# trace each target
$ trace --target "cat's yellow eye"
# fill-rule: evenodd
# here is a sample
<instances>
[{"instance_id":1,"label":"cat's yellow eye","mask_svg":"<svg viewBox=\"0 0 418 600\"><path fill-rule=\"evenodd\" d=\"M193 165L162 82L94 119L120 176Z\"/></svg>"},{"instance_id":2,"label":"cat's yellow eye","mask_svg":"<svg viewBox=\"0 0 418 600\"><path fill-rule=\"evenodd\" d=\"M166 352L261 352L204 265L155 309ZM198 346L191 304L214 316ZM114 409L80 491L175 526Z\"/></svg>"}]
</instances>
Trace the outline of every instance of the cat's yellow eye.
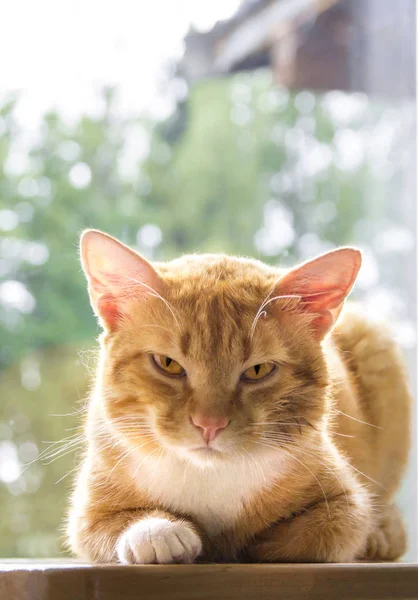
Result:
<instances>
[{"instance_id":1,"label":"cat's yellow eye","mask_svg":"<svg viewBox=\"0 0 418 600\"><path fill-rule=\"evenodd\" d=\"M185 375L185 371L183 367L179 363L173 359L165 355L153 354L152 357L155 364L160 370L169 375L179 377Z\"/></svg>"},{"instance_id":2,"label":"cat's yellow eye","mask_svg":"<svg viewBox=\"0 0 418 600\"><path fill-rule=\"evenodd\" d=\"M265 362L254 365L246 370L241 377L242 380L248 382L256 382L261 380L265 378L269 375L275 370L276 366L273 362Z\"/></svg>"}]
</instances>

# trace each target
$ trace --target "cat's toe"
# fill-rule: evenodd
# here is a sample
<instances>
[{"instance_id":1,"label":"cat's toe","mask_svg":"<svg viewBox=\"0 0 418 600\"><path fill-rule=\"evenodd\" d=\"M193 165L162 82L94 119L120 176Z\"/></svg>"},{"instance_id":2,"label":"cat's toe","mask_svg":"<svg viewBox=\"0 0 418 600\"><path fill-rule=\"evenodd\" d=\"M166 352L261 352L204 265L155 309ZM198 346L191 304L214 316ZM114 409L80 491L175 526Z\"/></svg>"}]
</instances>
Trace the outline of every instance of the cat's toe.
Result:
<instances>
[{"instance_id":1,"label":"cat's toe","mask_svg":"<svg viewBox=\"0 0 418 600\"><path fill-rule=\"evenodd\" d=\"M121 563L128 564L148 564L157 563L161 564L176 563L192 563L200 553L202 548L201 540L191 527L180 521L172 521L162 518L146 518L132 525L120 538L117 547L117 554Z\"/></svg>"}]
</instances>

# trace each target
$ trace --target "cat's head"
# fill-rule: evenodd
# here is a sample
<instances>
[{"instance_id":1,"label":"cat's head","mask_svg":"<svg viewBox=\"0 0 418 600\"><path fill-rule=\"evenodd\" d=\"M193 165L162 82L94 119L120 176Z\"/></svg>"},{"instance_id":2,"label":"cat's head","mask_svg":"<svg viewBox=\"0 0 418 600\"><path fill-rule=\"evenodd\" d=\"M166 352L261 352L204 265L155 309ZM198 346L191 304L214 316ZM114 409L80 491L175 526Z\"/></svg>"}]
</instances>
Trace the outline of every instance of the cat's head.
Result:
<instances>
[{"instance_id":1,"label":"cat's head","mask_svg":"<svg viewBox=\"0 0 418 600\"><path fill-rule=\"evenodd\" d=\"M100 232L89 230L83 234L81 242L82 264L87 277L92 305L104 329L99 383L105 416L115 433L141 454L165 450L204 465L242 454L258 454L279 446L284 449L298 440L305 430L319 426L325 414L328 377L321 343L331 329L354 282L361 264L361 255L357 249L340 248L290 270L279 270L253 260L220 255L191 255L169 262L151 264L120 242Z\"/></svg>"}]
</instances>

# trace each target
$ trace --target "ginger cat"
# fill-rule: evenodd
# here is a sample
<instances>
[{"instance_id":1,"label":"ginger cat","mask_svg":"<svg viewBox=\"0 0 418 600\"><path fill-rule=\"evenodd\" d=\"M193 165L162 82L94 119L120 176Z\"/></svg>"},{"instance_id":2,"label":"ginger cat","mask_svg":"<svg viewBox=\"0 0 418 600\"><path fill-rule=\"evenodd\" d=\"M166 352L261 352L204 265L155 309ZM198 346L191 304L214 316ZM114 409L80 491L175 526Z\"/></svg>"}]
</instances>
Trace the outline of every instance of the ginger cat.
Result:
<instances>
[{"instance_id":1,"label":"ginger cat","mask_svg":"<svg viewBox=\"0 0 418 600\"><path fill-rule=\"evenodd\" d=\"M101 356L85 428L88 446L71 503L68 530L69 545L77 555L96 562L147 563L190 563L194 561L342 562L358 559L396 559L405 552L406 542L404 528L393 500L406 464L409 444L410 397L398 349L386 332L353 309L341 311L362 263L359 250L343 247L289 270L276 269L253 260L220 255L194 255L152 265L114 238L90 229L81 238L82 265L87 277L91 303L105 332L100 336Z\"/></svg>"}]
</instances>

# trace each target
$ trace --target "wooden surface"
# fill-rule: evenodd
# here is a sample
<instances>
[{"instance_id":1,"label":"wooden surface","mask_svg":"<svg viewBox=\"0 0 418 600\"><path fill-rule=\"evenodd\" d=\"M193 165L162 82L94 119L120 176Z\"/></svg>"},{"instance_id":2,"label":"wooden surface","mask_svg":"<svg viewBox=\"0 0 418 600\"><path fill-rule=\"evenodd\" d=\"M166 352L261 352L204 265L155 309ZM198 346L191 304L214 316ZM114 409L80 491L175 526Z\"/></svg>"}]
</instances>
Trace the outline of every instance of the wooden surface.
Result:
<instances>
[{"instance_id":1,"label":"wooden surface","mask_svg":"<svg viewBox=\"0 0 418 600\"><path fill-rule=\"evenodd\" d=\"M418 564L346 564L312 565L308 564L254 565L237 564L209 565L126 566L114 565L91 566L73 561L9 561L0 562L0 600L137 600L148 599L193 600L215 599L266 600L274 599L345 600L381 600L398 599L407 600L418 599Z\"/></svg>"}]
</instances>

